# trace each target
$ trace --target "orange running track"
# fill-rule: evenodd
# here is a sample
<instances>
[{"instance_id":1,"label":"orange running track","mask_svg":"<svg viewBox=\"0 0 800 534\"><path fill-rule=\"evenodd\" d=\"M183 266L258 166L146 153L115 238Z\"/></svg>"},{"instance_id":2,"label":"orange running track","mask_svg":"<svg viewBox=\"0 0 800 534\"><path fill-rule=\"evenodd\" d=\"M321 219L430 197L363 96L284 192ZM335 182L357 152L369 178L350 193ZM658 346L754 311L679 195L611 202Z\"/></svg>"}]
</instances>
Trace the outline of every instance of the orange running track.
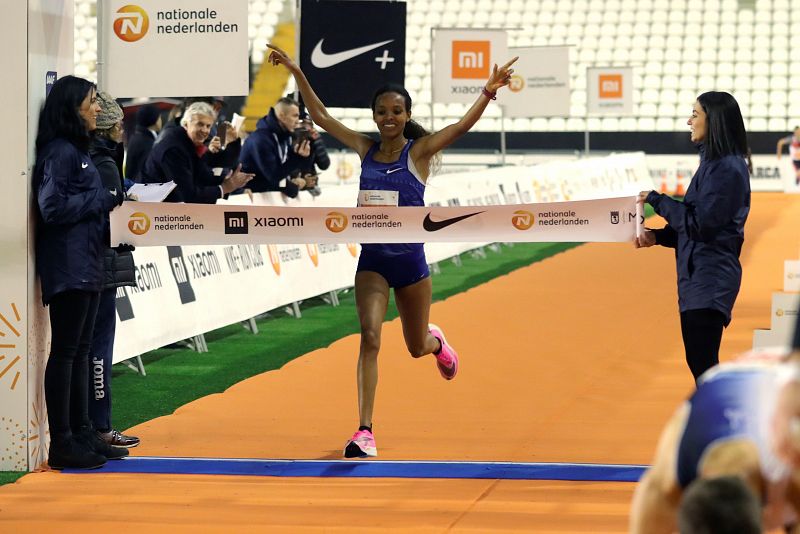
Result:
<instances>
[{"instance_id":1,"label":"orange running track","mask_svg":"<svg viewBox=\"0 0 800 534\"><path fill-rule=\"evenodd\" d=\"M672 251L660 247L638 251L628 244L588 244L522 269L434 305L431 319L442 326L462 357L459 375L452 383L441 380L431 356L414 361L404 353L399 321L385 323L375 424L378 460L455 460L648 464L663 422L694 385L683 361ZM565 482L497 479L311 478L206 475L78 474L44 472L27 475L16 483L0 487L0 532L73 532L107 528L144 532L363 532L625 532L633 483ZM337 459L357 424L355 378L358 338L351 336L290 362L283 369L250 378L222 393L194 401L171 414L130 430L143 438L135 456L290 459ZM771 291L781 290L783 260L799 257L800 195L754 194L743 254L744 279L731 326L723 336L723 359L750 348L753 328L769 328Z\"/></svg>"}]
</instances>

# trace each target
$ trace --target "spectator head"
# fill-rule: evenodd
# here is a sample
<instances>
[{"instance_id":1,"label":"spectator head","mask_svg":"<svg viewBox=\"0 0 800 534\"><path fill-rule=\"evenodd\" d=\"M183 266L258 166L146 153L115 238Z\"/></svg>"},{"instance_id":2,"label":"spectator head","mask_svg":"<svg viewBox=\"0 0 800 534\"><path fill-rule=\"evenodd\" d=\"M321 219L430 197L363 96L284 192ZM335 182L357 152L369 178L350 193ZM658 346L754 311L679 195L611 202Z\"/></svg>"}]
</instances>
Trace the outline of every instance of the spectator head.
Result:
<instances>
[{"instance_id":1,"label":"spectator head","mask_svg":"<svg viewBox=\"0 0 800 534\"><path fill-rule=\"evenodd\" d=\"M707 479L697 479L688 488L682 498L678 513L678 525L680 534L758 534L762 533L761 522L761 510L758 500L742 478L735 476L724 476Z\"/></svg>"},{"instance_id":2,"label":"spectator head","mask_svg":"<svg viewBox=\"0 0 800 534\"><path fill-rule=\"evenodd\" d=\"M800 126L795 126L793 133L795 137L800 138Z\"/></svg>"},{"instance_id":3,"label":"spectator head","mask_svg":"<svg viewBox=\"0 0 800 534\"><path fill-rule=\"evenodd\" d=\"M154 131L160 131L162 125L161 114L158 108L151 104L140 107L137 113L136 120L137 126L144 128L152 129Z\"/></svg>"},{"instance_id":4,"label":"spectator head","mask_svg":"<svg viewBox=\"0 0 800 534\"><path fill-rule=\"evenodd\" d=\"M97 93L97 102L101 108L97 115L95 135L106 138L116 142L120 142L122 137L122 122L124 115L122 110L112 96L105 92L101 91Z\"/></svg>"},{"instance_id":5,"label":"spectator head","mask_svg":"<svg viewBox=\"0 0 800 534\"><path fill-rule=\"evenodd\" d=\"M56 138L62 138L67 140L84 151L88 149L89 143L89 133L96 128L96 117L99 110L96 100L96 86L87 80L69 75L59 79L55 82L40 114L36 143L37 151Z\"/></svg>"},{"instance_id":6,"label":"spectator head","mask_svg":"<svg viewBox=\"0 0 800 534\"><path fill-rule=\"evenodd\" d=\"M695 105L695 112L698 118L693 117L689 122L693 129L692 141L704 144L706 157L713 160L730 155L749 156L749 148L743 118L738 104L732 95L726 92L713 91L700 94Z\"/></svg>"},{"instance_id":7,"label":"spectator head","mask_svg":"<svg viewBox=\"0 0 800 534\"><path fill-rule=\"evenodd\" d=\"M292 133L299 125L300 114L298 102L289 97L282 97L274 106L276 116L279 122L284 129Z\"/></svg>"},{"instance_id":8,"label":"spectator head","mask_svg":"<svg viewBox=\"0 0 800 534\"><path fill-rule=\"evenodd\" d=\"M181 126L183 126L193 143L197 146L202 145L208 137L212 126L216 119L216 114L213 108L210 104L203 102L195 102L186 108L181 119Z\"/></svg>"}]
</instances>

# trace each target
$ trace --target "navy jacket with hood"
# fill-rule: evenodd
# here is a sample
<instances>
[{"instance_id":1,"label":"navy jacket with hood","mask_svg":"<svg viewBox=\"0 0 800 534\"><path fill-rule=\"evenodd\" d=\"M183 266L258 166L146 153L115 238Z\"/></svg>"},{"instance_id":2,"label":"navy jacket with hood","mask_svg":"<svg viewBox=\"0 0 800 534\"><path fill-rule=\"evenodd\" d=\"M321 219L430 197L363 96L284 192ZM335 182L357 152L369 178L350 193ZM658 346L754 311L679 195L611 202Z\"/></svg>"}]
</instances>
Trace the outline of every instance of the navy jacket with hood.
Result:
<instances>
[{"instance_id":1,"label":"navy jacket with hood","mask_svg":"<svg viewBox=\"0 0 800 534\"><path fill-rule=\"evenodd\" d=\"M294 153L292 147L292 132L287 131L279 122L273 107L268 114L260 119L257 124L257 129L247 139L242 149L240 160L243 172L254 173L254 178L246 185L252 192L275 191L281 191L291 197L297 197L298 187L288 180L282 186L280 182L289 176L291 172L300 169L303 158Z\"/></svg>"},{"instance_id":2,"label":"navy jacket with hood","mask_svg":"<svg viewBox=\"0 0 800 534\"><path fill-rule=\"evenodd\" d=\"M741 284L742 270L739 258L744 239L744 226L750 210L750 191L749 172L744 158L738 155L730 155L712 160L706 158L704 148L700 145L701 162L689 185L683 203L653 191L647 196L647 202L669 223L664 229L655 231L657 244L675 248L678 281L679 308L681 312L699 309L713 309L722 312L726 318L726 325L730 322L732 309Z\"/></svg>"},{"instance_id":3,"label":"navy jacket with hood","mask_svg":"<svg viewBox=\"0 0 800 534\"><path fill-rule=\"evenodd\" d=\"M36 243L36 262L42 285L43 301L46 305L59 293L69 290L98 291L102 288L103 276L103 255L108 243L104 242L108 212L117 205L117 197L112 195L104 188L99 174L89 155L65 139L55 139L43 147L38 155L34 171L33 188L37 203L39 220Z\"/></svg>"}]
</instances>

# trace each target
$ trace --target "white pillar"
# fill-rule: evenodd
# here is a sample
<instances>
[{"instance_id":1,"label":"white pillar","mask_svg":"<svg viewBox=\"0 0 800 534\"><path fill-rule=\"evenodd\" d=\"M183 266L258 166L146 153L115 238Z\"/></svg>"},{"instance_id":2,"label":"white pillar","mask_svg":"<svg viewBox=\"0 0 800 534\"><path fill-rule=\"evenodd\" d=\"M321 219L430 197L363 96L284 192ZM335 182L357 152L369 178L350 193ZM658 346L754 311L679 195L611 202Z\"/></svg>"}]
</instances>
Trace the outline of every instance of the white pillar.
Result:
<instances>
[{"instance_id":1,"label":"white pillar","mask_svg":"<svg viewBox=\"0 0 800 534\"><path fill-rule=\"evenodd\" d=\"M52 71L61 76L74 72L74 0L30 0L26 2L7 2L0 20L0 50L4 50L3 70L4 80L0 85L0 101L4 102L4 125L0 130L0 214L0 314L0 470L31 470L43 461L49 441L43 391L43 376L49 342L47 315L42 305L35 274L32 222L35 218L30 190L38 117L45 95L47 71Z\"/></svg>"}]
</instances>

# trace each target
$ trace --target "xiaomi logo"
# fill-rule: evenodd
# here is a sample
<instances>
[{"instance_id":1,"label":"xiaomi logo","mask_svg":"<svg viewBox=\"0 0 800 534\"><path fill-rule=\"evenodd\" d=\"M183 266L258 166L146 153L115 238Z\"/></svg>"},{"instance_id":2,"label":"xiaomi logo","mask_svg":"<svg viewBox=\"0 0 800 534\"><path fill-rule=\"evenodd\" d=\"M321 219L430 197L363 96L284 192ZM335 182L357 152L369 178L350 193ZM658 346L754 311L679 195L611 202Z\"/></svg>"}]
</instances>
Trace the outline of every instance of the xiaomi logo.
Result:
<instances>
[{"instance_id":1,"label":"xiaomi logo","mask_svg":"<svg viewBox=\"0 0 800 534\"><path fill-rule=\"evenodd\" d=\"M623 76L620 74L601 74L598 79L599 97L601 99L619 99L623 97Z\"/></svg>"},{"instance_id":2,"label":"xiaomi logo","mask_svg":"<svg viewBox=\"0 0 800 534\"><path fill-rule=\"evenodd\" d=\"M524 231L530 229L534 225L535 221L534 215L530 212L525 210L518 210L513 213L511 221L513 226L519 230Z\"/></svg>"},{"instance_id":3,"label":"xiaomi logo","mask_svg":"<svg viewBox=\"0 0 800 534\"><path fill-rule=\"evenodd\" d=\"M491 41L452 41L452 78L457 79L484 79L488 77L490 73Z\"/></svg>"},{"instance_id":4,"label":"xiaomi logo","mask_svg":"<svg viewBox=\"0 0 800 534\"><path fill-rule=\"evenodd\" d=\"M146 34L149 28L149 18L146 12L141 7L134 5L125 5L118 10L114 20L113 28L116 35L122 40L126 42L134 42L143 38Z\"/></svg>"},{"instance_id":5,"label":"xiaomi logo","mask_svg":"<svg viewBox=\"0 0 800 534\"><path fill-rule=\"evenodd\" d=\"M267 245L270 261L274 270L276 275L280 276L281 269L280 256L276 245Z\"/></svg>"},{"instance_id":6,"label":"xiaomi logo","mask_svg":"<svg viewBox=\"0 0 800 534\"><path fill-rule=\"evenodd\" d=\"M326 217L325 222L326 228L330 231L336 233L342 232L346 229L348 222L347 216L341 213L337 212L329 212Z\"/></svg>"},{"instance_id":7,"label":"xiaomi logo","mask_svg":"<svg viewBox=\"0 0 800 534\"><path fill-rule=\"evenodd\" d=\"M315 267L318 267L319 261L319 250L317 244L306 244L307 251L312 262Z\"/></svg>"},{"instance_id":8,"label":"xiaomi logo","mask_svg":"<svg viewBox=\"0 0 800 534\"><path fill-rule=\"evenodd\" d=\"M151 223L149 217L145 214L141 212L136 212L131 214L129 218L128 227L131 232L136 235L142 235L148 232Z\"/></svg>"}]
</instances>

